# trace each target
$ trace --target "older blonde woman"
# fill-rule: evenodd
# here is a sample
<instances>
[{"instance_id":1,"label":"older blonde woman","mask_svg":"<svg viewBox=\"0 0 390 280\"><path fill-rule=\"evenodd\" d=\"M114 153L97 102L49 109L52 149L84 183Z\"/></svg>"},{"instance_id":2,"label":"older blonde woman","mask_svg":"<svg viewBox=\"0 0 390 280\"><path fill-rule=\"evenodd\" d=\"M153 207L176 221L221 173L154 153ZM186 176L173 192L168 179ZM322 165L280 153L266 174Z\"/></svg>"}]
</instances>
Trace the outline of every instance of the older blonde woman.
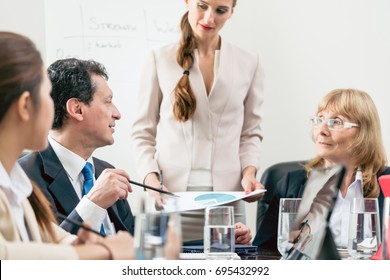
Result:
<instances>
[{"instance_id":1,"label":"older blonde woman","mask_svg":"<svg viewBox=\"0 0 390 280\"><path fill-rule=\"evenodd\" d=\"M390 168L387 167L387 159L382 139L380 121L376 107L372 99L367 93L357 89L335 89L324 96L318 106L315 114L311 119L313 125L312 137L316 147L316 157L300 170L291 172L285 175L278 184L277 189L261 226L257 233L253 243L261 248L277 249L277 236L279 198L295 198L302 197L308 175L313 168L333 166L343 164L346 168L346 173L331 216L330 225L337 246L345 248L348 241L349 211L351 201L355 198L378 198L380 208L382 206L384 197L377 180L379 176L390 173Z\"/></svg>"}]
</instances>

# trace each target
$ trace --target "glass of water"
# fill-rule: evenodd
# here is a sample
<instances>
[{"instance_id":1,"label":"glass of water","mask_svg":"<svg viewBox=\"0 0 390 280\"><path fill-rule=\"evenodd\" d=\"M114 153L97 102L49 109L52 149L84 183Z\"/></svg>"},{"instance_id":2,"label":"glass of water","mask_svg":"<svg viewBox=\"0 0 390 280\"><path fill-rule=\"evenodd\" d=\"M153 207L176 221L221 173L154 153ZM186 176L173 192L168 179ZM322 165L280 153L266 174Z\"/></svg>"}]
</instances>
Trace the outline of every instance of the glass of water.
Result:
<instances>
[{"instance_id":1,"label":"glass of water","mask_svg":"<svg viewBox=\"0 0 390 280\"><path fill-rule=\"evenodd\" d=\"M164 259L163 250L166 242L168 225L169 221L169 214L165 213L142 213L137 216L136 221L135 237L136 241L136 249L137 259L144 259L148 260L155 259Z\"/></svg>"},{"instance_id":2,"label":"glass of water","mask_svg":"<svg viewBox=\"0 0 390 280\"><path fill-rule=\"evenodd\" d=\"M300 198L281 198L279 206L278 225L277 245L279 253L283 256L293 247L293 244L289 242L289 236L291 231L293 231L294 223L297 216L298 209L300 204L301 200Z\"/></svg>"},{"instance_id":3,"label":"glass of water","mask_svg":"<svg viewBox=\"0 0 390 280\"><path fill-rule=\"evenodd\" d=\"M136 219L134 235L134 245L136 252L136 258L142 260L174 259L178 259L181 246L181 227L180 216L178 212L166 212L155 210L155 199L147 195L141 202L141 210Z\"/></svg>"},{"instance_id":4,"label":"glass of water","mask_svg":"<svg viewBox=\"0 0 390 280\"><path fill-rule=\"evenodd\" d=\"M204 250L206 259L212 259L216 260L227 259L233 259L235 251L234 219L234 206L215 206L213 207L207 207L205 211L204 243Z\"/></svg>"},{"instance_id":5,"label":"glass of water","mask_svg":"<svg viewBox=\"0 0 390 280\"><path fill-rule=\"evenodd\" d=\"M382 258L386 260L390 260L390 197L385 197L384 201L383 212L383 225L382 223L383 229L383 233L382 250L383 250L382 254Z\"/></svg>"},{"instance_id":6,"label":"glass of water","mask_svg":"<svg viewBox=\"0 0 390 280\"><path fill-rule=\"evenodd\" d=\"M380 234L380 229L378 205L378 200L375 198L355 198L352 202L351 206L349 227L348 250L349 254L355 259L369 259L372 255L376 253L380 244L381 237Z\"/></svg>"}]
</instances>

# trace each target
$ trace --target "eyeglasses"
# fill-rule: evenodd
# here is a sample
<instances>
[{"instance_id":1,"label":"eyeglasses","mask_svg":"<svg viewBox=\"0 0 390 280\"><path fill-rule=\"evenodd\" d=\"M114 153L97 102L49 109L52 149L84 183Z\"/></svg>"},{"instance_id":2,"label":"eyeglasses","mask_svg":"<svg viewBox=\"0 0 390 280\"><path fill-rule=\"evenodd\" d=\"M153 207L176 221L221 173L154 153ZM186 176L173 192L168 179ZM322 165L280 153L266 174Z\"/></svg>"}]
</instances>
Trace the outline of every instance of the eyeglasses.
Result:
<instances>
[{"instance_id":1,"label":"eyeglasses","mask_svg":"<svg viewBox=\"0 0 390 280\"><path fill-rule=\"evenodd\" d=\"M319 117L313 117L310 119L313 125L313 126L317 127L323 125L325 122L326 124L330 130L336 130L334 131L341 130L344 128L360 127L357 124L349 122L345 122L339 119L327 119Z\"/></svg>"}]
</instances>

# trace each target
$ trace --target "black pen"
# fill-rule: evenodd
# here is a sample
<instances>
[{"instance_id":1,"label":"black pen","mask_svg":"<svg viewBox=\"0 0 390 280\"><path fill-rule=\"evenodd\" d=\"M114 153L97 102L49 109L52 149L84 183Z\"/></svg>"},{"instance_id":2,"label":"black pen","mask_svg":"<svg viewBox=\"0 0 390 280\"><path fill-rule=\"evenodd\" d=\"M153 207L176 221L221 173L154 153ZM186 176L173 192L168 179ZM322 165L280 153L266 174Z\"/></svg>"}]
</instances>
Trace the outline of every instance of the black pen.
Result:
<instances>
[{"instance_id":1,"label":"black pen","mask_svg":"<svg viewBox=\"0 0 390 280\"><path fill-rule=\"evenodd\" d=\"M148 189L158 192L166 194L171 196L178 197L180 196L175 195L175 194L161 189L157 189L153 187L143 184L130 180L127 180L132 184L134 184L145 188Z\"/></svg>"},{"instance_id":2,"label":"black pen","mask_svg":"<svg viewBox=\"0 0 390 280\"><path fill-rule=\"evenodd\" d=\"M300 230L298 235L293 241L294 244L298 242L300 240L301 236L302 233L305 227L308 223L308 220L307 220L301 224Z\"/></svg>"},{"instance_id":3,"label":"black pen","mask_svg":"<svg viewBox=\"0 0 390 280\"><path fill-rule=\"evenodd\" d=\"M297 237L294 239L292 243L295 244L300 240L302 233L305 227L308 223L308 220L306 220L306 221L302 223ZM289 256L295 248L295 246L292 246L287 252L287 256Z\"/></svg>"},{"instance_id":4,"label":"black pen","mask_svg":"<svg viewBox=\"0 0 390 280\"><path fill-rule=\"evenodd\" d=\"M82 228L86 230L94 233L99 235L103 237L106 237L106 235L90 228L85 226L85 225L75 220L71 219L64 215L60 213L57 213L57 216L70 223L74 225Z\"/></svg>"},{"instance_id":5,"label":"black pen","mask_svg":"<svg viewBox=\"0 0 390 280\"><path fill-rule=\"evenodd\" d=\"M163 172L164 171L160 170L159 178L160 184L160 190L163 190Z\"/></svg>"}]
</instances>

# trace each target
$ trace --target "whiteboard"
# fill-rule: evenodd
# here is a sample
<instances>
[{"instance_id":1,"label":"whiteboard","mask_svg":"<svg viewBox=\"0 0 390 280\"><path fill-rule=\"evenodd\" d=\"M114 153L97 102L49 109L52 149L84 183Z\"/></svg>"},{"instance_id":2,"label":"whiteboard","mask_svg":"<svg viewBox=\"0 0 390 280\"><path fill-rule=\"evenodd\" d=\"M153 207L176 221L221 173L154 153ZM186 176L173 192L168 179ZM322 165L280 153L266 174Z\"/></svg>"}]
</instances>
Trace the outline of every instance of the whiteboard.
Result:
<instances>
[{"instance_id":1,"label":"whiteboard","mask_svg":"<svg viewBox=\"0 0 390 280\"><path fill-rule=\"evenodd\" d=\"M92 1L84 1L72 0L68 1L54 0L46 0L45 4L46 24L46 56L49 63L61 58L74 57L85 59L93 59L102 63L107 67L113 80L126 83L136 83L140 64L147 51L154 47L177 40L179 32L178 26L180 18L184 11L184 5L172 5L168 7L164 1L152 0L138 1L134 0Z\"/></svg>"},{"instance_id":2,"label":"whiteboard","mask_svg":"<svg viewBox=\"0 0 390 280\"><path fill-rule=\"evenodd\" d=\"M114 95L117 105L121 104L124 110L120 110L126 122L132 118L129 107L134 101L134 97L137 93L137 85L141 66L147 53L151 49L167 43L177 41L179 37L179 29L178 25L185 8L183 2L177 1L177 5L166 5L167 1L149 0L138 1L134 0L95 1L89 0L85 1L75 0L66 1L58 0L45 0L45 7L46 21L45 25L46 43L46 60L48 65L58 59L73 57L84 59L93 59L105 65L109 74L110 85L114 90Z\"/></svg>"},{"instance_id":3,"label":"whiteboard","mask_svg":"<svg viewBox=\"0 0 390 280\"><path fill-rule=\"evenodd\" d=\"M113 101L121 113L122 118L116 122L115 144L96 150L95 155L128 172L134 181L139 180L135 165L132 158L132 150L130 136L132 123L134 119L135 102L138 91L139 74L148 52L152 49L165 44L179 41L179 25L181 17L185 11L184 1L174 0L161 1L157 0L113 0L109 1L75 0L45 0L45 58L47 65L59 59L74 57L82 59L92 59L101 63L106 67L109 75L108 83L113 91L114 96ZM133 212L137 212L137 206L139 199L136 194L140 195L142 191L137 186L133 186L133 195L130 196Z\"/></svg>"}]
</instances>

